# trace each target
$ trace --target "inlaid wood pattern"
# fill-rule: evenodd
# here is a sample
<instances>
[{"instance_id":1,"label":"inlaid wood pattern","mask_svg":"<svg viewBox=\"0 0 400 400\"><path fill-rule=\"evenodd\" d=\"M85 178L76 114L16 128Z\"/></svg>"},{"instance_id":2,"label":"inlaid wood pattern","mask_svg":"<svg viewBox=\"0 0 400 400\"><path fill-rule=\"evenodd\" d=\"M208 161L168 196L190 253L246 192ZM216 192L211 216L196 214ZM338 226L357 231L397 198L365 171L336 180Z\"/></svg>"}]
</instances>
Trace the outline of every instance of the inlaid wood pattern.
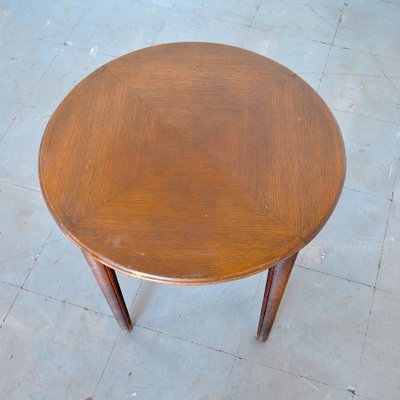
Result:
<instances>
[{"instance_id":1,"label":"inlaid wood pattern","mask_svg":"<svg viewBox=\"0 0 400 400\"><path fill-rule=\"evenodd\" d=\"M65 98L48 123L42 142L39 159L39 172L43 195L52 214L65 233L86 252L104 264L134 276L171 283L196 284L219 282L240 278L261 271L296 253L309 242L322 227L334 209L342 188L345 174L345 154L340 130L330 111L313 89L288 69L260 55L230 46L202 43L177 43L147 48L116 59L97 70L85 79Z\"/></svg>"}]
</instances>

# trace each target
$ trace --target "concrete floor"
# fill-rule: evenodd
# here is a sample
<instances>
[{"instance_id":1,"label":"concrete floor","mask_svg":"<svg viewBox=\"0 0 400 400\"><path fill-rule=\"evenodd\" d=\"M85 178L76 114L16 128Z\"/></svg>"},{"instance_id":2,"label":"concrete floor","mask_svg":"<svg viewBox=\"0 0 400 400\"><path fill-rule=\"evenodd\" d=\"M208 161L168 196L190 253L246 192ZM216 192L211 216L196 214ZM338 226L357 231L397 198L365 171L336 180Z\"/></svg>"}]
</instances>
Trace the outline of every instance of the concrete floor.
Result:
<instances>
[{"instance_id":1,"label":"concrete floor","mask_svg":"<svg viewBox=\"0 0 400 400\"><path fill-rule=\"evenodd\" d=\"M0 0L0 397L6 399L177 399L314 400L318 399L393 400L400 399L400 177L398 165L400 149L400 0L280 0L143 0L139 1L39 0ZM39 189L37 173L37 152L43 130L56 105L79 80L103 63L130 51L157 43L192 40L220 42L244 47L268 56L296 71L319 92L334 112L343 131L348 154L348 174L340 204L328 224L298 259L274 328L267 344L256 343L255 332L266 274L227 284L201 287L180 287L151 284L121 277L121 282L135 326L131 334L120 332L79 251L59 232L45 207Z\"/></svg>"}]
</instances>

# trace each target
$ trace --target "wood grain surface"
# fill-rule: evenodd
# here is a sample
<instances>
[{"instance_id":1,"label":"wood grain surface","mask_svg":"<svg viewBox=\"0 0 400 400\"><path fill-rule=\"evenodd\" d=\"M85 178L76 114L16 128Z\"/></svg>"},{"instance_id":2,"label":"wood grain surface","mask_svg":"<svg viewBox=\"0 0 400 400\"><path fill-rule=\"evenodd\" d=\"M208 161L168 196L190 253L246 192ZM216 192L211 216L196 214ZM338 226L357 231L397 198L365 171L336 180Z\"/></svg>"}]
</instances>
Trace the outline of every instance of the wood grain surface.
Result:
<instances>
[{"instance_id":1,"label":"wood grain surface","mask_svg":"<svg viewBox=\"0 0 400 400\"><path fill-rule=\"evenodd\" d=\"M101 67L78 84L58 107L49 122L42 140L39 158L39 175L44 198L53 216L61 228L79 247L103 264L131 275L150 280L182 284L216 283L244 277L261 271L296 253L316 235L332 213L342 189L345 173L345 154L340 130L331 112L315 91L293 72L271 60L243 49L210 43L175 43L151 47L125 55Z\"/></svg>"}]
</instances>

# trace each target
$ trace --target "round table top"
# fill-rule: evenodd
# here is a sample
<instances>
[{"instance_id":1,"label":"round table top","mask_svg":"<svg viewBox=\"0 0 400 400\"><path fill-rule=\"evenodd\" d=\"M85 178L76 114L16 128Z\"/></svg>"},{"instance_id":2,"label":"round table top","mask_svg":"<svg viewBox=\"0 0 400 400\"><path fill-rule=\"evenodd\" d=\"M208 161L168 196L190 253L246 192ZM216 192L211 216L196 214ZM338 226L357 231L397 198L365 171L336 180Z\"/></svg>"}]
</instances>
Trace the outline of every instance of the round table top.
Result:
<instances>
[{"instance_id":1,"label":"round table top","mask_svg":"<svg viewBox=\"0 0 400 400\"><path fill-rule=\"evenodd\" d=\"M42 191L47 205L62 230L80 247L107 266L144 279L180 284L200 284L232 280L260 272L300 250L317 234L331 214L339 198L345 175L345 152L339 127L327 106L313 89L294 73L268 58L239 48L211 43L172 43L148 48L130 53L103 66L81 81L66 97L51 117L42 140L39 158L39 172Z\"/></svg>"}]
</instances>

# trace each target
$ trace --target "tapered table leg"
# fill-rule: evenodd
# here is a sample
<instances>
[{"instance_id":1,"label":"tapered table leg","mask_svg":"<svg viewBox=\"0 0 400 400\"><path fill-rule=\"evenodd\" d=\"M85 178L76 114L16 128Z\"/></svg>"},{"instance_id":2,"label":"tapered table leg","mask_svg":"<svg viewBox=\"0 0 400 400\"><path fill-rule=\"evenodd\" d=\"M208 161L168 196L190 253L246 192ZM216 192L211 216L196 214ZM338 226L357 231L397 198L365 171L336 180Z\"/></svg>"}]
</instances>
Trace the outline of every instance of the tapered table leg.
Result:
<instances>
[{"instance_id":1,"label":"tapered table leg","mask_svg":"<svg viewBox=\"0 0 400 400\"><path fill-rule=\"evenodd\" d=\"M291 257L285 260L268 270L267 280L262 304L257 336L257 340L263 342L267 340L272 327L281 301L295 261L297 257L298 252Z\"/></svg>"},{"instance_id":2,"label":"tapered table leg","mask_svg":"<svg viewBox=\"0 0 400 400\"><path fill-rule=\"evenodd\" d=\"M114 270L102 264L93 258L87 253L84 250L83 253L93 273L95 278L107 301L118 323L123 330L130 331L132 330L132 324L116 275Z\"/></svg>"}]
</instances>

